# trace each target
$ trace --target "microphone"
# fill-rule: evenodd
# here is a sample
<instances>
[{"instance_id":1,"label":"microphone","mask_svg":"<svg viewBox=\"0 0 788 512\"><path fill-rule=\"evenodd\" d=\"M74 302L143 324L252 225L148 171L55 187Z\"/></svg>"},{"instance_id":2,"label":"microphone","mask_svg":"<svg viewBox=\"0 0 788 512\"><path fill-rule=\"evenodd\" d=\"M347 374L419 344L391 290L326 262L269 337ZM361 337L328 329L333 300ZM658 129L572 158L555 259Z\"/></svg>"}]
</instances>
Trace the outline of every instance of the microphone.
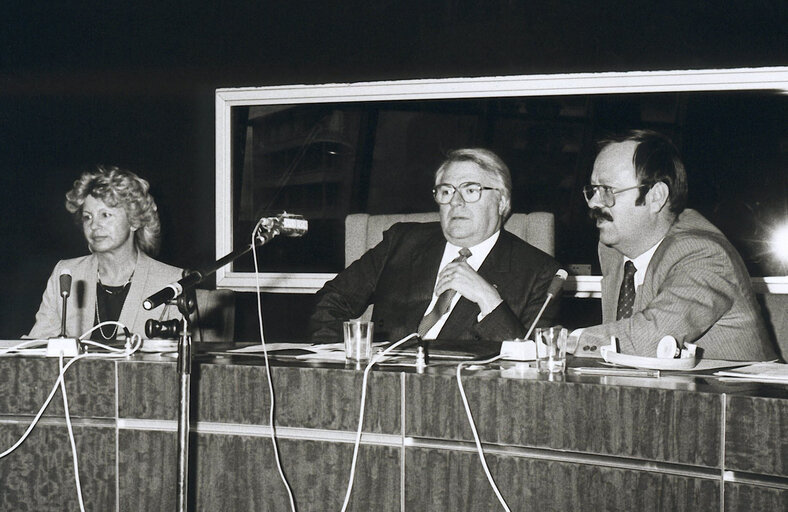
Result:
<instances>
[{"instance_id":1,"label":"microphone","mask_svg":"<svg viewBox=\"0 0 788 512\"><path fill-rule=\"evenodd\" d=\"M559 269L553 278L548 288L545 300L541 308L525 336L523 340L504 340L501 345L500 356L506 359L524 361L536 359L536 342L527 340L529 337L542 315L549 302L560 292L568 275L564 269Z\"/></svg>"},{"instance_id":2,"label":"microphone","mask_svg":"<svg viewBox=\"0 0 788 512\"><path fill-rule=\"evenodd\" d=\"M549 302L560 292L568 276L567 270L559 269L553 278L550 284L547 292L545 301L525 336L524 339L527 341L531 333L540 319Z\"/></svg>"},{"instance_id":3,"label":"microphone","mask_svg":"<svg viewBox=\"0 0 788 512\"><path fill-rule=\"evenodd\" d=\"M150 296L142 302L144 310L151 310L158 306L171 300L181 296L184 290L197 285L203 278L202 273L195 271L188 274L176 282L170 283L164 288Z\"/></svg>"},{"instance_id":4,"label":"microphone","mask_svg":"<svg viewBox=\"0 0 788 512\"><path fill-rule=\"evenodd\" d=\"M266 243L279 234L290 237L299 237L305 235L308 230L308 221L300 215L289 214L285 212L276 216L261 219L259 223L259 231L256 236L262 243Z\"/></svg>"},{"instance_id":5,"label":"microphone","mask_svg":"<svg viewBox=\"0 0 788 512\"><path fill-rule=\"evenodd\" d=\"M550 300L556 295L560 292L563 287L568 276L567 271L563 269L559 269L556 273L552 280L547 292L547 300Z\"/></svg>"},{"instance_id":6,"label":"microphone","mask_svg":"<svg viewBox=\"0 0 788 512\"><path fill-rule=\"evenodd\" d=\"M65 298L69 297L71 288L72 280L72 275L70 269L64 269L59 276L60 292L61 297Z\"/></svg>"},{"instance_id":7,"label":"microphone","mask_svg":"<svg viewBox=\"0 0 788 512\"><path fill-rule=\"evenodd\" d=\"M70 269L63 269L59 276L60 294L62 298L62 310L60 338L66 338L67 300L70 294L72 282L72 275Z\"/></svg>"},{"instance_id":8,"label":"microphone","mask_svg":"<svg viewBox=\"0 0 788 512\"><path fill-rule=\"evenodd\" d=\"M67 300L71 292L72 278L70 269L63 269L59 276L60 294L62 298L61 329L59 336L48 339L46 357L57 357L61 355L64 357L76 357L79 353L79 343L76 338L66 338Z\"/></svg>"}]
</instances>

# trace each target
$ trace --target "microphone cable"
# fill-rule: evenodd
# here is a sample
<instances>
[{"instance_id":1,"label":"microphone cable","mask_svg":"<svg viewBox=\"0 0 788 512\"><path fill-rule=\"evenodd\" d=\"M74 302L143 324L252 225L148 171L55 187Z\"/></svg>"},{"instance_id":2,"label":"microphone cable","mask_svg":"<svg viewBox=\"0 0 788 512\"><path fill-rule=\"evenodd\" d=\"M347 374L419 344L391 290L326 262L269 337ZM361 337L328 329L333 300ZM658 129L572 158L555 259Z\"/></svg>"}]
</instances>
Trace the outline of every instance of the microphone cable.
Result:
<instances>
[{"instance_id":1,"label":"microphone cable","mask_svg":"<svg viewBox=\"0 0 788 512\"><path fill-rule=\"evenodd\" d=\"M71 421L65 384L65 381L62 377L59 381L63 400L64 413L72 454L74 472L77 491L77 495L81 512L85 512L85 507L82 492L81 483L79 475L79 468L78 459L73 429ZM63 360L64 358L62 351L58 356L59 366L59 371L61 376L64 372Z\"/></svg>"},{"instance_id":2,"label":"microphone cable","mask_svg":"<svg viewBox=\"0 0 788 512\"><path fill-rule=\"evenodd\" d=\"M84 339L97 329L106 324L115 324L127 330L125 326L118 322L111 321L102 323L91 328L79 338L80 342L110 350L110 353L84 353L76 355L64 365L63 363L64 357L61 351L59 355L59 369L58 376L48 396L21 437L9 448L0 454L0 459L6 457L18 448L29 436L40 420L44 412L51 402L56 392L60 389L62 393L64 405L64 415L71 446L73 463L78 499L81 512L85 511L78 466L78 459L65 386L65 372L79 360L91 358L107 358L111 359L128 356L138 351L142 344L141 336L135 334L131 336L131 340L124 349L118 349ZM42 340L30 340L21 343L4 351L1 355L9 353L24 353L23 347L42 342Z\"/></svg>"},{"instance_id":3,"label":"microphone cable","mask_svg":"<svg viewBox=\"0 0 788 512\"><path fill-rule=\"evenodd\" d=\"M348 484L344 501L340 511L345 512L348 505L353 485L358 454L361 439L364 416L367 382L371 368L391 351L400 346L407 341L419 334L415 332L408 335L391 345L383 351L376 354L371 358L364 371L362 382L362 390L358 425L354 447Z\"/></svg>"},{"instance_id":4,"label":"microphone cable","mask_svg":"<svg viewBox=\"0 0 788 512\"><path fill-rule=\"evenodd\" d=\"M252 253L254 265L259 329L264 355L266 374L270 396L269 422L271 430L271 438L275 460L280 477L287 491L292 511L296 511L295 501L292 491L282 468L276 435L275 419L275 400L273 384L269 362L269 358L265 341L263 323L263 318L261 302L261 289L259 279L259 271L257 258L255 238L258 229L265 218L260 218L252 230L251 241Z\"/></svg>"},{"instance_id":5,"label":"microphone cable","mask_svg":"<svg viewBox=\"0 0 788 512\"><path fill-rule=\"evenodd\" d=\"M462 399L465 410L483 469L488 480L500 503L505 511L510 512L510 509L500 492L488 467L482 446L473 417L466 394L465 393L461 378L461 374L463 366L473 364L482 365L494 362L504 357L499 355L489 359L480 361L466 361L458 364L456 372L456 377L460 394Z\"/></svg>"}]
</instances>

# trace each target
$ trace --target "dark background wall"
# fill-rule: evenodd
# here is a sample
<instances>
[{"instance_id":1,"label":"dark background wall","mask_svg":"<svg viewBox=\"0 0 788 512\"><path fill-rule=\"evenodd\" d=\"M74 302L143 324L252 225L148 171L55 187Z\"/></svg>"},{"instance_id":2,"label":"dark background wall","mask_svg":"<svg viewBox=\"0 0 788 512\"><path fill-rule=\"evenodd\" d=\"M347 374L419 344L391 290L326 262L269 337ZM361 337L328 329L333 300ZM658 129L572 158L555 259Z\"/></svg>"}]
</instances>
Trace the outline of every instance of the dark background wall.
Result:
<instances>
[{"instance_id":1,"label":"dark background wall","mask_svg":"<svg viewBox=\"0 0 788 512\"><path fill-rule=\"evenodd\" d=\"M186 267L199 267L214 260L214 90L219 87L568 72L750 67L788 64L788 5L783 1L692 2L672 0L663 2L609 1L599 3L444 0L289 1L227 2L120 2L108 0L72 2L18 2L4 7L0 32L0 338L15 338L30 328L46 279L57 259L85 254L84 241L63 207L63 194L80 172L101 163L125 166L148 178L160 206L165 236L160 260ZM309 298L267 297L265 303L270 310L286 310L286 300L309 302ZM273 337L287 334L286 327L273 326Z\"/></svg>"}]
</instances>

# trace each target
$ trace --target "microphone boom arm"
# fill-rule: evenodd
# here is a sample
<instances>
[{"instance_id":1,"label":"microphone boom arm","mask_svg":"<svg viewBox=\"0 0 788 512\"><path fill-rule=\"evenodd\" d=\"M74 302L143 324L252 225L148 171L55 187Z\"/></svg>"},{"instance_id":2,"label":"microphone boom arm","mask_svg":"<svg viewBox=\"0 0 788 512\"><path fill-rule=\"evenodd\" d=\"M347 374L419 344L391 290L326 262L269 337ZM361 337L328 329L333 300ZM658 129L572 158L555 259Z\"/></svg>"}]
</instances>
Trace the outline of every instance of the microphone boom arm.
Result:
<instances>
[{"instance_id":1,"label":"microphone boom arm","mask_svg":"<svg viewBox=\"0 0 788 512\"><path fill-rule=\"evenodd\" d=\"M168 301L179 297L199 284L207 277L213 274L219 269L251 251L255 247L261 247L283 231L283 219L286 223L288 218L292 221L306 223L301 217L284 213L274 218L269 227L260 223L255 235L255 242L229 253L203 269L195 270L186 270L183 278L176 282L171 284L147 298L143 303L143 309L151 310ZM304 226L303 231L294 236L307 232ZM289 231L285 231L286 236Z\"/></svg>"}]
</instances>

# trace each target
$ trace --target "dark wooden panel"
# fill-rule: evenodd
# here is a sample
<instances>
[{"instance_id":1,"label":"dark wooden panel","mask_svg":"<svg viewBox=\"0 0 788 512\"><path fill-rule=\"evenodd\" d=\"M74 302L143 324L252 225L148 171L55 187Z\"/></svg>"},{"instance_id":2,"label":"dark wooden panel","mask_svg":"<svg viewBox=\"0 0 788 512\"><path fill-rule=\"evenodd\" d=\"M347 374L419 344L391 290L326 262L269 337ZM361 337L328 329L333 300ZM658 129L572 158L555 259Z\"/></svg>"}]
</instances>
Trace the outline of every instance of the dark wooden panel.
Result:
<instances>
[{"instance_id":1,"label":"dark wooden panel","mask_svg":"<svg viewBox=\"0 0 788 512\"><path fill-rule=\"evenodd\" d=\"M776 511L784 511L788 510L788 490L768 487L764 487L746 484L732 483L729 482L725 484L725 512Z\"/></svg>"},{"instance_id":2,"label":"dark wooden panel","mask_svg":"<svg viewBox=\"0 0 788 512\"><path fill-rule=\"evenodd\" d=\"M167 356L159 356L168 358L160 362L133 360L118 362L118 416L122 418L153 419L164 419L177 420L179 381L175 359Z\"/></svg>"},{"instance_id":3,"label":"dark wooden panel","mask_svg":"<svg viewBox=\"0 0 788 512\"><path fill-rule=\"evenodd\" d=\"M272 367L273 382L276 395L276 425L336 430L355 431L357 427L363 372L341 369L284 367ZM264 366L226 365L200 365L197 378L199 399L196 414L200 421L204 421L269 425L270 394ZM400 375L396 373L373 372L368 379L364 430L368 432L400 434Z\"/></svg>"},{"instance_id":4,"label":"dark wooden panel","mask_svg":"<svg viewBox=\"0 0 788 512\"><path fill-rule=\"evenodd\" d=\"M193 434L190 455L190 501L201 511L207 511L290 510L289 498L279 475L270 438L237 435ZM171 510L175 508L176 498L177 439L175 433L121 430L119 434L120 459L119 464L121 511ZM339 510L344 499L350 471L353 445L327 442L278 439L280 459L300 512ZM400 481L399 448L361 445L349 510L399 511Z\"/></svg>"},{"instance_id":5,"label":"dark wooden panel","mask_svg":"<svg viewBox=\"0 0 788 512\"><path fill-rule=\"evenodd\" d=\"M535 447L672 462L711 467L719 467L720 419L721 406L719 395L685 391L566 382L555 382L466 376L463 382L481 439L485 442L516 446ZM455 440L473 440L457 386L456 379L446 376L408 374L406 378L406 435ZM552 402L556 407L545 407Z\"/></svg>"},{"instance_id":6,"label":"dark wooden panel","mask_svg":"<svg viewBox=\"0 0 788 512\"><path fill-rule=\"evenodd\" d=\"M53 388L59 372L57 358L21 357L7 357L0 360L0 414L36 414ZM75 417L96 417L109 418L115 416L114 361L84 359L76 362L66 371L65 378L71 415ZM62 398L58 391L45 415L63 416Z\"/></svg>"},{"instance_id":7,"label":"dark wooden panel","mask_svg":"<svg viewBox=\"0 0 788 512\"><path fill-rule=\"evenodd\" d=\"M173 432L118 430L118 481L119 511L156 511L175 510L177 506L177 434Z\"/></svg>"},{"instance_id":8,"label":"dark wooden panel","mask_svg":"<svg viewBox=\"0 0 788 512\"><path fill-rule=\"evenodd\" d=\"M71 510L79 510L71 449L65 424L61 425L39 424L24 443L0 461L0 511L34 511L39 512ZM115 432L113 428L75 426L74 434L77 450L83 499L87 510L115 510ZM22 435L27 425L0 424L0 445L3 450L11 447Z\"/></svg>"},{"instance_id":9,"label":"dark wooden panel","mask_svg":"<svg viewBox=\"0 0 788 512\"><path fill-rule=\"evenodd\" d=\"M614 512L686 511L690 512L718 512L720 505L719 486L718 481L652 472L631 470L488 454L486 459L497 486L511 510ZM417 448L407 448L406 452L405 473L405 510L465 511L502 510L500 505L485 475L478 456L474 453Z\"/></svg>"},{"instance_id":10,"label":"dark wooden panel","mask_svg":"<svg viewBox=\"0 0 788 512\"><path fill-rule=\"evenodd\" d=\"M196 483L197 511L277 511L290 510L288 494L277 470L270 438L199 434L194 452L198 460ZM280 439L278 443L281 462L300 512L340 510L345 496L350 470L353 445L346 444ZM363 511L400 511L400 461L399 448L361 445L354 485L348 510Z\"/></svg>"},{"instance_id":11,"label":"dark wooden panel","mask_svg":"<svg viewBox=\"0 0 788 512\"><path fill-rule=\"evenodd\" d=\"M729 396L726 418L725 461L726 469L772 475L788 476L788 400L743 396Z\"/></svg>"},{"instance_id":12,"label":"dark wooden panel","mask_svg":"<svg viewBox=\"0 0 788 512\"><path fill-rule=\"evenodd\" d=\"M283 367L271 367L276 397L276 425L352 431L356 430L361 394L362 372L342 369ZM195 364L191 379L192 409L191 420L199 421L268 425L270 399L265 367L261 365ZM124 418L177 420L178 389L179 383L175 364L144 361L127 361L118 364L118 415ZM400 375L396 373L372 372L368 384L364 430L368 432L400 434Z\"/></svg>"}]
</instances>

